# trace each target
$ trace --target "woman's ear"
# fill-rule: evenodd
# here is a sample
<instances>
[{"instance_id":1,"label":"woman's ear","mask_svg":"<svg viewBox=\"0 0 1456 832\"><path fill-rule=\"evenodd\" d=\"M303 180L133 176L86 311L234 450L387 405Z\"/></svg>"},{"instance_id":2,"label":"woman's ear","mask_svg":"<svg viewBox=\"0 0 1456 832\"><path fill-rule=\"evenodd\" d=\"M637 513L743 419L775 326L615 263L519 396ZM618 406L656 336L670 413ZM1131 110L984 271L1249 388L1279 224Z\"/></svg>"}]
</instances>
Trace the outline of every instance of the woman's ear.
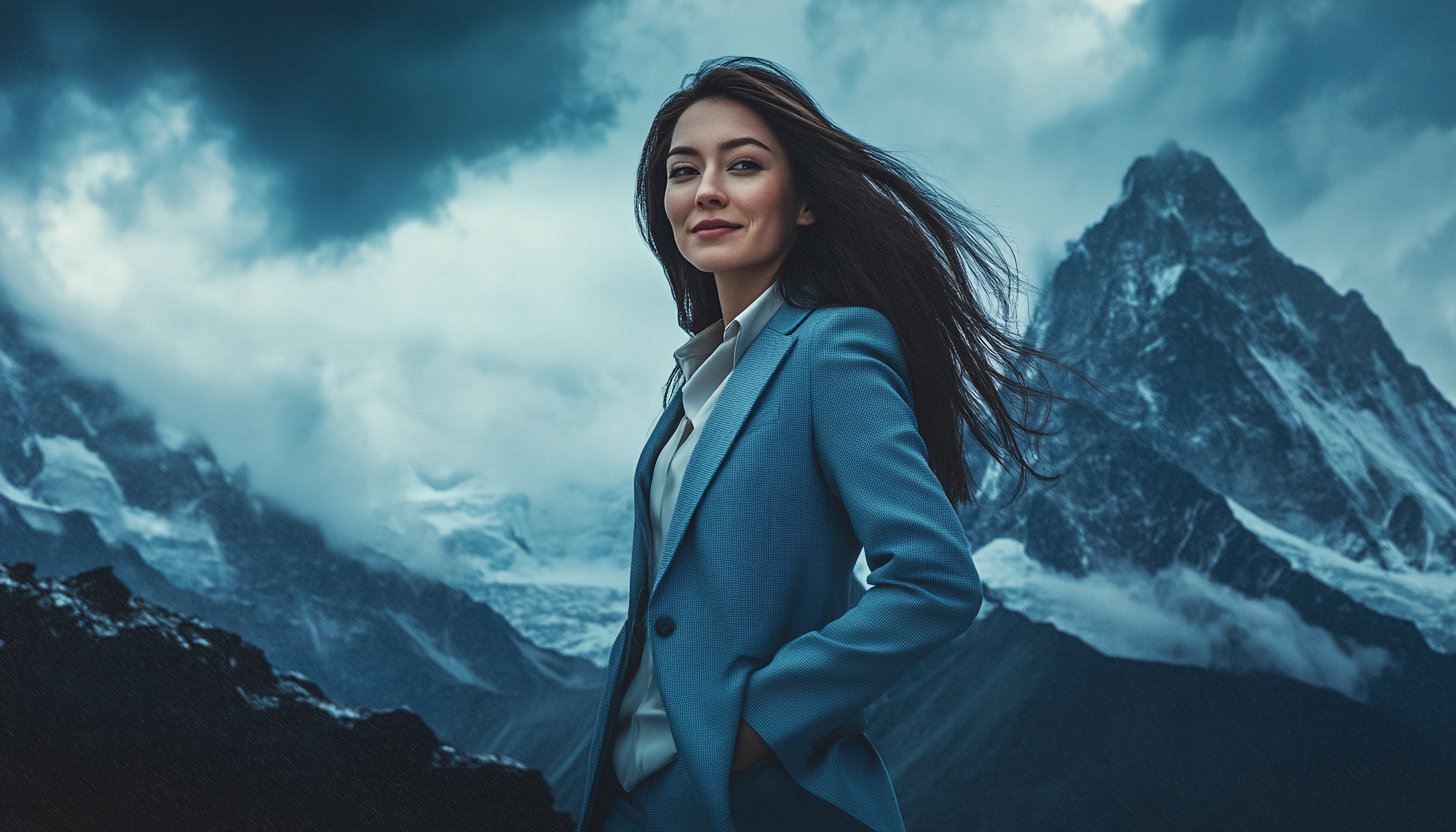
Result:
<instances>
[{"instance_id":1,"label":"woman's ear","mask_svg":"<svg viewBox=\"0 0 1456 832\"><path fill-rule=\"evenodd\" d=\"M815 223L815 217L806 200L800 201L799 213L797 221L798 226L809 225Z\"/></svg>"}]
</instances>

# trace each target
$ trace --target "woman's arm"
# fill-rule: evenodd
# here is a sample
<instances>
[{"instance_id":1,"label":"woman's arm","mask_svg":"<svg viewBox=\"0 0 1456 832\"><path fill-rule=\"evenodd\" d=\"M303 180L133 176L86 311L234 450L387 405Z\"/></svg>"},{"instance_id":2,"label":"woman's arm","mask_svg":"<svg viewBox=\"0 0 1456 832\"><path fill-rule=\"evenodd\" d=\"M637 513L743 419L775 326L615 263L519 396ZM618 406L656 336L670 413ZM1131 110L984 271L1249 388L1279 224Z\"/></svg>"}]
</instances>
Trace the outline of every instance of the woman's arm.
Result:
<instances>
[{"instance_id":1,"label":"woman's arm","mask_svg":"<svg viewBox=\"0 0 1456 832\"><path fill-rule=\"evenodd\" d=\"M915 662L971 625L981 603L980 584L961 523L930 468L912 407L904 358L892 326L880 313L862 307L819 309L800 329L800 345L810 350L810 411L814 450L830 491L841 500L870 565L869 589L856 606L818 631L807 633L782 646L769 663L749 677L742 718L772 748L791 772L800 772L814 764L827 746L860 729L859 715Z\"/></svg>"}]
</instances>

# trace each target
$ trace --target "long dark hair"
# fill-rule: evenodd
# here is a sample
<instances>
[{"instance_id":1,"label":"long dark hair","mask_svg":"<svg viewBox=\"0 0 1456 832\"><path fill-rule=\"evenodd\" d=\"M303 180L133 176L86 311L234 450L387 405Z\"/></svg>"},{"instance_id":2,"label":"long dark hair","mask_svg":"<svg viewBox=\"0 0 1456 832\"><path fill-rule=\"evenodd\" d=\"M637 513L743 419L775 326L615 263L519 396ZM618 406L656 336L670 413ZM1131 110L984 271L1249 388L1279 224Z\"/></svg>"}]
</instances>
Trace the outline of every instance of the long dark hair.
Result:
<instances>
[{"instance_id":1,"label":"long dark hair","mask_svg":"<svg viewBox=\"0 0 1456 832\"><path fill-rule=\"evenodd\" d=\"M928 449L929 464L952 503L969 503L975 486L965 458L967 432L1002 467L1017 474L1017 493L1027 478L1053 479L1033 469L1023 445L1045 435L1046 406L1056 397L1031 379L1040 377L1035 361L1051 359L1010 331L1021 283L1013 261L1001 252L1001 237L975 214L888 153L856 139L828 119L804 89L783 68L763 59L736 57L705 62L659 109L645 142L637 172L636 213L639 230L665 270L684 330L695 335L723 316L713 275L695 268L679 251L663 202L667 181L665 158L678 119L689 106L704 99L730 99L749 107L766 122L785 150L796 189L814 213L815 223L800 227L776 279L787 302L800 307L859 306L876 309L891 322L905 351L917 428ZM675 368L665 395L669 397L680 378ZM983 304L994 305L995 319L983 310Z\"/></svg>"}]
</instances>

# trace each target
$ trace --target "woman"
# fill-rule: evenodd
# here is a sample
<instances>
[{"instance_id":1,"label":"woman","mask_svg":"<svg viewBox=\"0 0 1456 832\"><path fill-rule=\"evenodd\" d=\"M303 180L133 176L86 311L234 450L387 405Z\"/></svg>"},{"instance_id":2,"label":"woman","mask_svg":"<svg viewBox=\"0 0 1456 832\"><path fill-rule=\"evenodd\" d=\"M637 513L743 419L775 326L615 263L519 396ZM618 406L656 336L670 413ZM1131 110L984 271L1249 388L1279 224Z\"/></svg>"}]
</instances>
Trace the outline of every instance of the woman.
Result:
<instances>
[{"instance_id":1,"label":"woman","mask_svg":"<svg viewBox=\"0 0 1456 832\"><path fill-rule=\"evenodd\" d=\"M1027 360L1042 357L981 310L988 297L1005 318L1017 280L970 215L888 155L840 131L784 71L764 60L737 58L706 63L660 109L643 148L637 183L638 226L665 269L689 341L676 352L666 407L638 462L630 615L615 643L589 755L583 829L904 829L889 777L863 730L864 709L916 661L971 625L981 602L979 581L953 504L970 500L973 485L964 460L967 434L1007 469L1037 477L1023 454L1029 415L1042 396L1022 374ZM852 570L862 547L871 571L862 596Z\"/></svg>"}]
</instances>

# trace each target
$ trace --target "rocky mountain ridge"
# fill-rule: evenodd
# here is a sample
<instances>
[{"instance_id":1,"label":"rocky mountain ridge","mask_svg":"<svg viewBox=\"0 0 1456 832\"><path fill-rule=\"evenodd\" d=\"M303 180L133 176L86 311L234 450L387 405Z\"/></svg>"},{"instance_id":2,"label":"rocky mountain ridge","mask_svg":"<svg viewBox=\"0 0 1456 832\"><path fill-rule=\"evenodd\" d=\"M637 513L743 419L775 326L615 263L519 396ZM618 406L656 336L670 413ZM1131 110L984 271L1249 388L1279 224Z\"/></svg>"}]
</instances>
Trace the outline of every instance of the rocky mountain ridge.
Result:
<instances>
[{"instance_id":1,"label":"rocky mountain ridge","mask_svg":"<svg viewBox=\"0 0 1456 832\"><path fill-rule=\"evenodd\" d=\"M1229 674L1199 668L1108 657L1046 624L1036 624L1005 608L996 608L912 670L871 707L868 734L889 767L908 829L923 832L1011 829L1228 830L1442 830L1456 823L1456 802L1448 785L1456 775L1456 759L1423 736L1344 696L1267 673Z\"/></svg>"},{"instance_id":2,"label":"rocky mountain ridge","mask_svg":"<svg viewBox=\"0 0 1456 832\"><path fill-rule=\"evenodd\" d=\"M0 788L0 827L8 829L339 829L568 830L571 817L552 808L552 795L540 772L509 761L473 757L441 743L419 717L406 710L375 712L333 704L316 685L298 674L275 673L261 651L234 635L138 598L104 566L63 580L36 578L34 564L0 566Z\"/></svg>"}]
</instances>

